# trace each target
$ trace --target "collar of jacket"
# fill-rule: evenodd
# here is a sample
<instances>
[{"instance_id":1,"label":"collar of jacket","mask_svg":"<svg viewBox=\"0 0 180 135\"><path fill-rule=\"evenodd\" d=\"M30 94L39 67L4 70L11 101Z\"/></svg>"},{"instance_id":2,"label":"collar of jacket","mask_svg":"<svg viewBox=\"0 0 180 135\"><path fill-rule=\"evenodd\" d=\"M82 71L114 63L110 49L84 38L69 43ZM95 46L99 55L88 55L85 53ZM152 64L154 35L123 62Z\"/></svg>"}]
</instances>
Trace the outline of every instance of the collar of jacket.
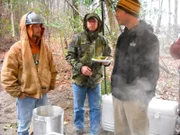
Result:
<instances>
[{"instance_id":1,"label":"collar of jacket","mask_svg":"<svg viewBox=\"0 0 180 135\"><path fill-rule=\"evenodd\" d=\"M87 36L89 41L91 42L97 39L98 37L98 31L93 32L89 32L85 31L85 33Z\"/></svg>"},{"instance_id":2,"label":"collar of jacket","mask_svg":"<svg viewBox=\"0 0 180 135\"><path fill-rule=\"evenodd\" d=\"M140 20L138 25L133 28L129 30L128 31L127 27L125 27L124 32L133 33L137 34L135 35L138 36L143 36L144 35L144 31L146 30L152 32L153 32L153 30L152 26L146 23L145 21L141 20Z\"/></svg>"}]
</instances>

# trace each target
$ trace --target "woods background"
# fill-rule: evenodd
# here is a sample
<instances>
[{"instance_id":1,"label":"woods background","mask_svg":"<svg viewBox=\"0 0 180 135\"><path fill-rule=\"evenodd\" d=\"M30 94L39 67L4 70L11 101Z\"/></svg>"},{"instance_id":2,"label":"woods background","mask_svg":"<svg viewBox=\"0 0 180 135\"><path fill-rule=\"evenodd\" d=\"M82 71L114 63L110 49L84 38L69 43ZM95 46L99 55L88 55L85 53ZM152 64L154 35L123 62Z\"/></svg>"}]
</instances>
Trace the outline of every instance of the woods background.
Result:
<instances>
[{"instance_id":1,"label":"woods background","mask_svg":"<svg viewBox=\"0 0 180 135\"><path fill-rule=\"evenodd\" d=\"M65 74L71 70L65 60L65 55L67 46L71 39L74 34L83 30L82 23L83 16L87 13L92 12L96 12L101 17L101 0L0 0L0 49L1 53L6 52L10 47L14 43L20 38L19 23L22 15L30 11L34 11L42 16L44 20L46 29L45 34L45 39L47 44L51 49L55 58L56 62L58 66L58 71ZM152 25L155 33L158 37L160 42L160 62L161 76L158 83L157 91L158 95L163 95L163 97L164 98L170 98L165 96L164 95L170 95L167 91L171 90L170 94L176 95L176 96L170 96L171 100L176 100L177 96L178 85L178 72L177 74L178 61L174 61L169 54L169 48L172 42L176 41L180 32L180 24L179 15L180 11L179 7L180 3L178 0L141 0L142 7L141 11L140 18L146 21ZM121 26L118 25L115 16L115 9L117 0L104 0L105 4L105 34L109 41L110 45L113 49L116 43L118 36L121 32ZM112 69L108 69L109 77Z\"/></svg>"}]
</instances>

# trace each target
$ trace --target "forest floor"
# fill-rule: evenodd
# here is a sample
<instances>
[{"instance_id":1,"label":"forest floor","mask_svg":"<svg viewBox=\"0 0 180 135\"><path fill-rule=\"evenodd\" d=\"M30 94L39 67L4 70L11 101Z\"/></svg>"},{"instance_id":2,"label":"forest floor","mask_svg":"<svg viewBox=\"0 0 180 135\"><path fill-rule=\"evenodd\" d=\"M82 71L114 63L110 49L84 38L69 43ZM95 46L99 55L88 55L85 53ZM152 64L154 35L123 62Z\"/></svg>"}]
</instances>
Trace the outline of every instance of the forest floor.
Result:
<instances>
[{"instance_id":1,"label":"forest floor","mask_svg":"<svg viewBox=\"0 0 180 135\"><path fill-rule=\"evenodd\" d=\"M66 135L73 135L75 131L75 129L73 125L73 99L71 83L71 69L70 65L66 62L65 57L62 55L57 55L57 53L56 52L54 56L55 58L55 62L56 62L58 66L57 66L59 74L58 73L56 84L56 89L50 92L48 95L49 104L59 106L64 109L65 113L64 114L64 123L65 127ZM178 65L179 61L174 61L169 55L165 54L166 55L161 55L160 62L162 66L161 69L160 79L159 77L156 95L159 98L169 100L178 101L178 87L179 79L178 81L179 76L177 72ZM0 87L0 135L17 135L17 128L16 103L16 99L12 97L8 94ZM86 101L85 108L85 118L86 128L88 131L89 125L89 117L88 119L89 114L88 105ZM5 57L5 52L1 51L0 52L0 72L3 63L4 55ZM112 135L113 133L102 131L102 135ZM109 72L107 73L110 77L112 67L111 65L110 69L106 70ZM56 48L52 48L52 50L56 50Z\"/></svg>"}]
</instances>

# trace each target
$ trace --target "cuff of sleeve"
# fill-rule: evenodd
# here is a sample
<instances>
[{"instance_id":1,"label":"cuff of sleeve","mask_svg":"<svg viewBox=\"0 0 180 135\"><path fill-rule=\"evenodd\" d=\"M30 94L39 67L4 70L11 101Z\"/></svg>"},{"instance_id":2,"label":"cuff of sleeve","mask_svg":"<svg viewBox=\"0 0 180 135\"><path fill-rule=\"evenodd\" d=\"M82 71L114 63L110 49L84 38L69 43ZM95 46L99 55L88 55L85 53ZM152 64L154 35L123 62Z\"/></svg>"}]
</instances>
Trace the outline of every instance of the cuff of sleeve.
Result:
<instances>
[{"instance_id":1,"label":"cuff of sleeve","mask_svg":"<svg viewBox=\"0 0 180 135\"><path fill-rule=\"evenodd\" d=\"M111 63L110 61L107 65L103 65L106 67L110 66L111 64Z\"/></svg>"},{"instance_id":2,"label":"cuff of sleeve","mask_svg":"<svg viewBox=\"0 0 180 135\"><path fill-rule=\"evenodd\" d=\"M49 90L54 90L55 89L55 85L51 85L49 88Z\"/></svg>"},{"instance_id":3,"label":"cuff of sleeve","mask_svg":"<svg viewBox=\"0 0 180 135\"><path fill-rule=\"evenodd\" d=\"M74 67L78 70L79 70L80 73L81 71L81 67L84 65L82 63L78 63L76 67Z\"/></svg>"}]
</instances>

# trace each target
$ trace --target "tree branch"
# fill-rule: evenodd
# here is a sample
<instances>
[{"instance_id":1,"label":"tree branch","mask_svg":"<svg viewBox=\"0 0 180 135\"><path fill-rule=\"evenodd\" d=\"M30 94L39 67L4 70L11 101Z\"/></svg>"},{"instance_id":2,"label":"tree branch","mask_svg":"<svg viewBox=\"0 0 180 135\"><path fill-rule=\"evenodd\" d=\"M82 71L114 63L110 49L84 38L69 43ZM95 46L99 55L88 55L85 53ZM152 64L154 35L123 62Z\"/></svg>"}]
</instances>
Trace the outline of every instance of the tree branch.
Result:
<instances>
[{"instance_id":1,"label":"tree branch","mask_svg":"<svg viewBox=\"0 0 180 135\"><path fill-rule=\"evenodd\" d=\"M75 11L82 17L84 16L82 15L81 15L77 9L67 0L65 0L71 7L74 11Z\"/></svg>"}]
</instances>

